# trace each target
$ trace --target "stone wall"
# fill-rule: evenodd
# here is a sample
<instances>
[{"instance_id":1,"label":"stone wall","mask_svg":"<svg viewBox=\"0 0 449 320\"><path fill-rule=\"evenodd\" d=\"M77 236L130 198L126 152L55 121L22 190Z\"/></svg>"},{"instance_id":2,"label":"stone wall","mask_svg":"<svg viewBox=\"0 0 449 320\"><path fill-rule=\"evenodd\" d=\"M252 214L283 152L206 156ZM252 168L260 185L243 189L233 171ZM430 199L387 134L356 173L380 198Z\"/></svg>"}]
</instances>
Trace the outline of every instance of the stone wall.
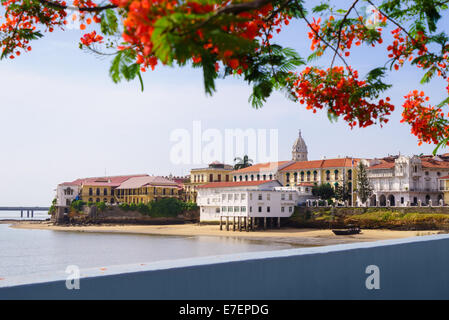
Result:
<instances>
[{"instance_id":1,"label":"stone wall","mask_svg":"<svg viewBox=\"0 0 449 320\"><path fill-rule=\"evenodd\" d=\"M95 224L108 223L131 224L179 224L187 222L195 222L199 220L199 214L198 210L184 212L184 213L175 217L154 217L143 214L137 211L123 210L118 207L110 207L100 212L96 206L90 206L92 207L85 206L82 213L72 213L66 215L64 219L55 219L55 223L82 224Z\"/></svg>"},{"instance_id":2,"label":"stone wall","mask_svg":"<svg viewBox=\"0 0 449 320\"><path fill-rule=\"evenodd\" d=\"M295 213L286 222L289 226L307 228L342 228L349 224L353 224L358 225L362 228L374 229L378 228L382 228L406 230L423 230L436 229L449 230L449 207L430 207L353 207L295 207Z\"/></svg>"}]
</instances>

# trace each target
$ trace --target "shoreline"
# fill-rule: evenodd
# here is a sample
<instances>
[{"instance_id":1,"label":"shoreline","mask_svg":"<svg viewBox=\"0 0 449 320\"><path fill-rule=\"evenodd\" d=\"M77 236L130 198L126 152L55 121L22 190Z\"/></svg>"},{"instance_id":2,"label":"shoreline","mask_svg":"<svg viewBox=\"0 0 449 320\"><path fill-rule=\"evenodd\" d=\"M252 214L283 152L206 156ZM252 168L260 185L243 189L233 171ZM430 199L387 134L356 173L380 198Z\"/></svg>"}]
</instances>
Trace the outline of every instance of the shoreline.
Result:
<instances>
[{"instance_id":1,"label":"shoreline","mask_svg":"<svg viewBox=\"0 0 449 320\"><path fill-rule=\"evenodd\" d=\"M236 238L244 240L253 241L273 242L298 246L322 246L349 243L378 241L383 240L404 238L442 233L444 231L438 230L412 231L402 231L382 229L363 229L361 234L344 236L337 236L329 229L306 229L292 228L270 229L258 231L228 231L224 230L220 231L217 225L180 224L178 225L122 225L112 224L81 226L57 226L47 221L12 221L8 223L11 228L68 232L114 233L125 234L163 236L206 236Z\"/></svg>"}]
</instances>

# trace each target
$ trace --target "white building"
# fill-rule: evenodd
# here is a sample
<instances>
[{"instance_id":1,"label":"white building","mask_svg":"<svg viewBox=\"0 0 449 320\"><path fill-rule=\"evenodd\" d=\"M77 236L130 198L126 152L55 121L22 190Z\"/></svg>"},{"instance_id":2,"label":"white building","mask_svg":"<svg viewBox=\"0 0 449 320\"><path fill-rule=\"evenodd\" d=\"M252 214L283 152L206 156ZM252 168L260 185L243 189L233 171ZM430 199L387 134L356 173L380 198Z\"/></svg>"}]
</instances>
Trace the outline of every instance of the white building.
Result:
<instances>
[{"instance_id":1,"label":"white building","mask_svg":"<svg viewBox=\"0 0 449 320\"><path fill-rule=\"evenodd\" d=\"M289 217L293 214L295 205L311 197L311 192L305 193L306 187L282 187L279 181L275 180L269 181L253 181L231 182L223 182L211 183L198 187L198 192L197 203L200 207L200 221L219 221L220 217L243 218L272 218Z\"/></svg>"},{"instance_id":2,"label":"white building","mask_svg":"<svg viewBox=\"0 0 449 320\"><path fill-rule=\"evenodd\" d=\"M438 156L415 156L409 157L400 155L398 156L391 156L380 159L368 160L363 161L368 165L368 176L373 188L373 194L369 202L369 206L406 206L431 203L438 206L443 196L438 184L438 179L449 174L449 157L444 155Z\"/></svg>"},{"instance_id":3,"label":"white building","mask_svg":"<svg viewBox=\"0 0 449 320\"><path fill-rule=\"evenodd\" d=\"M63 183L58 185L56 191L56 205L59 206L70 206L72 202L73 201L79 199L79 196L81 187L82 186L75 183L67 182L68 183Z\"/></svg>"}]
</instances>

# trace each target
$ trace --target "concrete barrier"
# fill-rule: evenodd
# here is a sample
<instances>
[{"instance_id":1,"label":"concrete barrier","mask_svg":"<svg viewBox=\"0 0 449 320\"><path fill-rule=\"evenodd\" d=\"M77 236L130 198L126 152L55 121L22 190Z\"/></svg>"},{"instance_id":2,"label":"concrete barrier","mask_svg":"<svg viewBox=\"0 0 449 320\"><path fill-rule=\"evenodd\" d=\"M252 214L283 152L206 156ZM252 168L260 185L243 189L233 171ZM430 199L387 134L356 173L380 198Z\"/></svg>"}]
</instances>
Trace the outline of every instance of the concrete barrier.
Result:
<instances>
[{"instance_id":1,"label":"concrete barrier","mask_svg":"<svg viewBox=\"0 0 449 320\"><path fill-rule=\"evenodd\" d=\"M34 276L5 280L0 285L0 299L449 299L449 235L443 234L404 239L320 247L249 253L157 262L144 265L110 266L104 272L97 269L81 270L80 290L66 290L64 274L54 274L40 277ZM378 268L379 289L367 289L366 282L370 283Z\"/></svg>"}]
</instances>

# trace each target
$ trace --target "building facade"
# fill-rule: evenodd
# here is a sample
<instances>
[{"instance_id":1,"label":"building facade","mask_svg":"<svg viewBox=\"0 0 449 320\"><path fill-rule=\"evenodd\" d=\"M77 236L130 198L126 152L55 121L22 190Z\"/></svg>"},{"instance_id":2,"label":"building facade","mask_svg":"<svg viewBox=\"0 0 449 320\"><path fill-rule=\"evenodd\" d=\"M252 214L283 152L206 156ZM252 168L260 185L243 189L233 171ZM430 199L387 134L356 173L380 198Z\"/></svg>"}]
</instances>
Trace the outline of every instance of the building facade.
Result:
<instances>
[{"instance_id":1,"label":"building facade","mask_svg":"<svg viewBox=\"0 0 449 320\"><path fill-rule=\"evenodd\" d=\"M146 176L142 177L137 177L131 178L124 182L118 187L115 190L116 201L120 203L137 204L143 203L146 204L152 201L157 201L166 198L175 198L180 199L182 194L182 187L174 181L158 176Z\"/></svg>"},{"instance_id":2,"label":"building facade","mask_svg":"<svg viewBox=\"0 0 449 320\"><path fill-rule=\"evenodd\" d=\"M449 157L443 156L407 156L400 155L396 156L390 156L379 159L367 160L368 164L368 176L373 188L373 194L370 199L369 206L415 206L421 204L431 204L438 205L444 199L443 190L441 191L440 178L449 175Z\"/></svg>"},{"instance_id":3,"label":"building facade","mask_svg":"<svg viewBox=\"0 0 449 320\"><path fill-rule=\"evenodd\" d=\"M232 180L231 174L233 170L233 166L217 162L212 162L214 163L209 164L207 168L201 168L191 169L190 176L190 180L184 184L185 200L188 201L195 202L197 195L197 190L199 186L212 182L227 182Z\"/></svg>"},{"instance_id":4,"label":"building facade","mask_svg":"<svg viewBox=\"0 0 449 320\"><path fill-rule=\"evenodd\" d=\"M219 221L220 217L269 218L273 218L288 217L292 215L299 200L300 195L297 189L289 188L283 188L277 179L270 181L255 181L211 183L198 187L198 194L197 203L200 208L200 221Z\"/></svg>"}]
</instances>

